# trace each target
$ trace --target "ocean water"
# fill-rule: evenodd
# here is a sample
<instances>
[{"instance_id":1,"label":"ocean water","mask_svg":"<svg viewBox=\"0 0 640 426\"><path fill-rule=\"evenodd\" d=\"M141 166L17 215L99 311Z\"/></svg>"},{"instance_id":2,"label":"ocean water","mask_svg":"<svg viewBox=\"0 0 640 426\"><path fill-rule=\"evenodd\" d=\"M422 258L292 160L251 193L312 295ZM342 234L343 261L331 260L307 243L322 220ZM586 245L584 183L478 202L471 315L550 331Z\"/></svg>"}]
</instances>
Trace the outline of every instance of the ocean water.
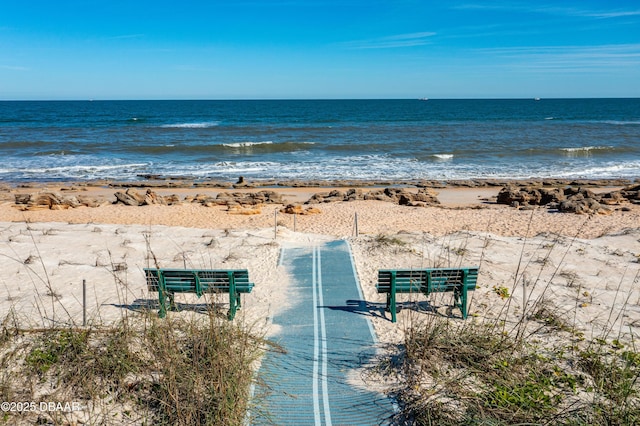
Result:
<instances>
[{"instance_id":1,"label":"ocean water","mask_svg":"<svg viewBox=\"0 0 640 426\"><path fill-rule=\"evenodd\" d=\"M250 180L328 179L399 180L421 179L440 180L483 178L640 178L640 99L417 100L122 101L0 101L0 181L12 182L53 180L76 181L100 179L135 180L141 175L230 180L243 176Z\"/></svg>"}]
</instances>

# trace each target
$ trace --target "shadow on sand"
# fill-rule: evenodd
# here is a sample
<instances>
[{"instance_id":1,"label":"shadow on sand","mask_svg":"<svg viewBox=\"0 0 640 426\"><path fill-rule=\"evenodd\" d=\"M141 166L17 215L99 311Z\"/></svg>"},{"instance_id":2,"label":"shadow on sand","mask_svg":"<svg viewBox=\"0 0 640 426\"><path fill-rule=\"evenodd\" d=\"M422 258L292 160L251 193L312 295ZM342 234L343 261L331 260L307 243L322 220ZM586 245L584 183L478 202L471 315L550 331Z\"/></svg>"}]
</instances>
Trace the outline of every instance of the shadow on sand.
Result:
<instances>
[{"instance_id":1,"label":"shadow on sand","mask_svg":"<svg viewBox=\"0 0 640 426\"><path fill-rule=\"evenodd\" d=\"M391 322L391 318L386 316L386 303L381 303L369 302L365 300L347 300L345 306L323 306L321 307L333 310L349 312L361 315L380 318L384 318ZM410 309L417 312L427 312L435 315L442 316L453 317L451 309L447 309L447 315L444 315L438 310L439 306L432 305L429 301L406 301L404 302L397 302L397 312L399 312L403 309Z\"/></svg>"},{"instance_id":2,"label":"shadow on sand","mask_svg":"<svg viewBox=\"0 0 640 426\"><path fill-rule=\"evenodd\" d=\"M220 303L175 303L175 305L169 310L174 312L178 311L189 311L204 314L208 314L212 312L223 316L228 308L228 304ZM154 310L159 310L160 306L158 299L137 299L129 304L108 304L108 306L113 306L117 308L125 309L136 312L148 312Z\"/></svg>"}]
</instances>

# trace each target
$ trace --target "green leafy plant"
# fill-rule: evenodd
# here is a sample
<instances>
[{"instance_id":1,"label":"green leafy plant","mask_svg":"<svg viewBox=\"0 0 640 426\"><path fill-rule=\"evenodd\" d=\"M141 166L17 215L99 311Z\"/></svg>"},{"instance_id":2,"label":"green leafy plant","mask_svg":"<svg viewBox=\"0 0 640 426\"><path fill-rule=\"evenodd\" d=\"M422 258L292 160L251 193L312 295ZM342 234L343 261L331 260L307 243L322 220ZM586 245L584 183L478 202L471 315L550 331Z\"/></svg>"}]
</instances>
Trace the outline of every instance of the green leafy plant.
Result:
<instances>
[{"instance_id":1,"label":"green leafy plant","mask_svg":"<svg viewBox=\"0 0 640 426\"><path fill-rule=\"evenodd\" d=\"M502 299L506 299L510 297L510 293L508 288L504 286L493 286L493 289L494 293L501 297Z\"/></svg>"}]
</instances>

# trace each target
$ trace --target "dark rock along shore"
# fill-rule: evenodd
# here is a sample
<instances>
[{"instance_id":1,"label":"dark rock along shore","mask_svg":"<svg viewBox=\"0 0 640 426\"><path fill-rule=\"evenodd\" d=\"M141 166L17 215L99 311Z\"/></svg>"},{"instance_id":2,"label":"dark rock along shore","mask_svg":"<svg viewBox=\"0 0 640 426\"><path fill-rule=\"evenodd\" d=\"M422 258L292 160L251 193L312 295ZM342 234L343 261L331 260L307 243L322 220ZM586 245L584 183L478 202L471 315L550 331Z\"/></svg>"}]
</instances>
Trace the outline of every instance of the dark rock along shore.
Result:
<instances>
[{"instance_id":1,"label":"dark rock along shore","mask_svg":"<svg viewBox=\"0 0 640 426\"><path fill-rule=\"evenodd\" d=\"M497 196L497 203L510 205L514 207L526 208L532 206L543 206L563 212L583 214L608 214L612 210L607 206L618 206L625 203L640 204L640 184L626 186L620 190L597 194L588 188L580 187L568 187L564 188L523 185L518 186L510 185L503 188Z\"/></svg>"}]
</instances>

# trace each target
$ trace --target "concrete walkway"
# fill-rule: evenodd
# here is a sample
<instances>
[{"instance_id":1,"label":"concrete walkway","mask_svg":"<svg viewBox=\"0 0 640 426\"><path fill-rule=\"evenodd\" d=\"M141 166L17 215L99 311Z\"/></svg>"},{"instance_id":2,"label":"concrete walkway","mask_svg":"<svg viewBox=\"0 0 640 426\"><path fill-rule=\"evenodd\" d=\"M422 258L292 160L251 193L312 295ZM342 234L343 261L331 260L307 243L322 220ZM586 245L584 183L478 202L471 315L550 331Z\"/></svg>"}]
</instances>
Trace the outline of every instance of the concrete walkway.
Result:
<instances>
[{"instance_id":1,"label":"concrete walkway","mask_svg":"<svg viewBox=\"0 0 640 426\"><path fill-rule=\"evenodd\" d=\"M345 241L336 241L315 247L283 249L281 263L287 270L291 278L291 307L274 318L274 322L282 327L282 331L275 339L283 348L285 353L268 352L259 371L259 383L255 392L257 407L250 420L251 424L301 425L369 425L390 424L389 418L393 415L393 401L381 394L366 388L361 381L359 368L367 364L375 354L375 339L371 325L366 316L358 314L358 301L363 301L355 274L349 247Z\"/></svg>"}]
</instances>

